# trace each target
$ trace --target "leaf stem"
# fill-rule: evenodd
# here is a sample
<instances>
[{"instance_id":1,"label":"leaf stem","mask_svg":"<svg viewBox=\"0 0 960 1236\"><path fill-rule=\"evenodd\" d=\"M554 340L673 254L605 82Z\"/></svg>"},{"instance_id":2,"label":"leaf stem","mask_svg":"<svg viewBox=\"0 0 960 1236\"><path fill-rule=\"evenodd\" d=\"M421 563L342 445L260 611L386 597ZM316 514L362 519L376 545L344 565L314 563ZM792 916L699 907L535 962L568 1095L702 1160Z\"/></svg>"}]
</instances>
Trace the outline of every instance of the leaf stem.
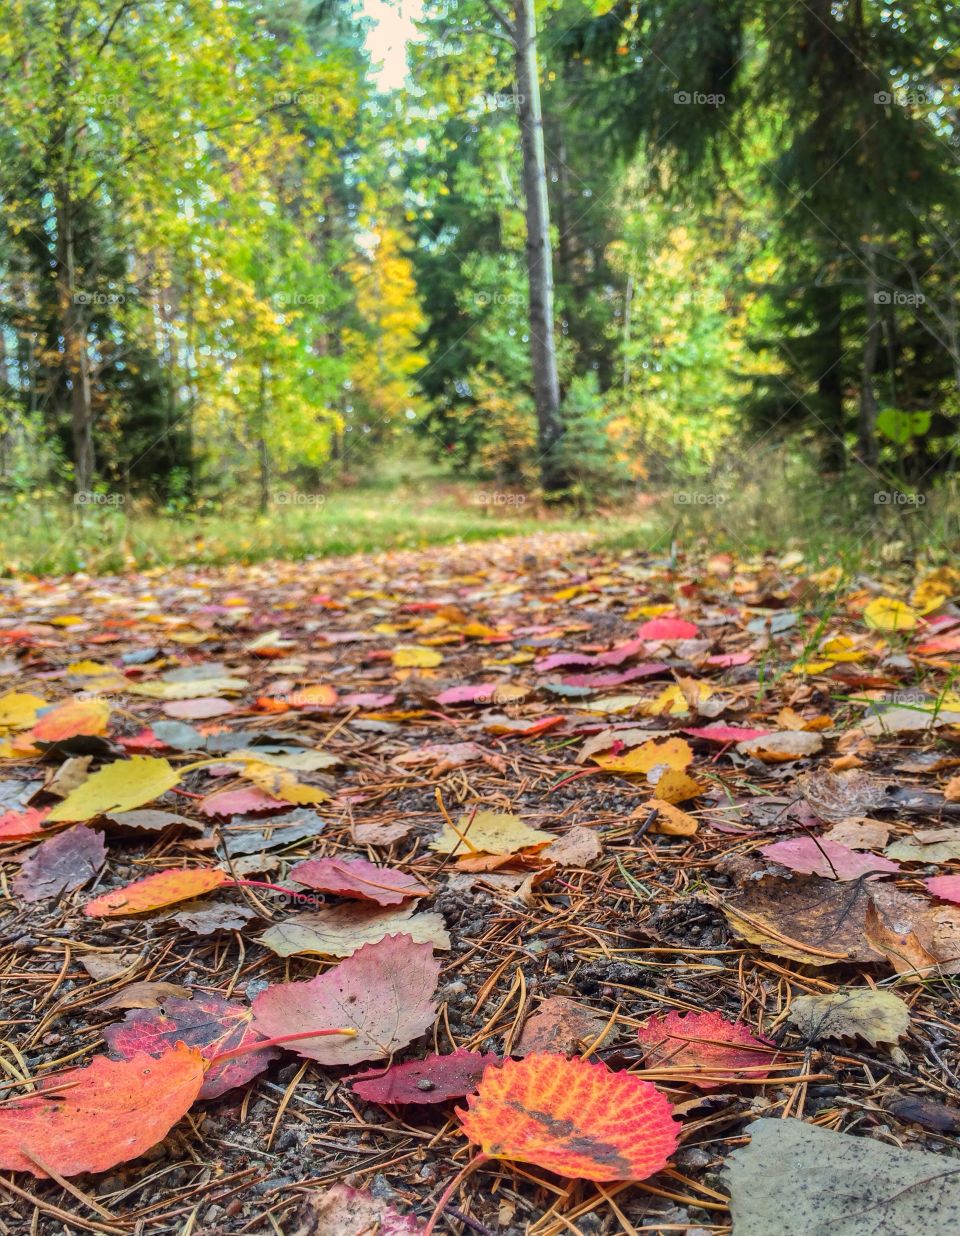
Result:
<instances>
[{"instance_id":1,"label":"leaf stem","mask_svg":"<svg viewBox=\"0 0 960 1236\"><path fill-rule=\"evenodd\" d=\"M490 1156L481 1152L467 1163L448 1184L440 1198L423 1232L423 1236L432 1236L436 1225L460 1184L476 1169L489 1161Z\"/></svg>"},{"instance_id":2,"label":"leaf stem","mask_svg":"<svg viewBox=\"0 0 960 1236\"><path fill-rule=\"evenodd\" d=\"M291 1042L311 1038L338 1035L353 1037L357 1036L357 1030L353 1028L329 1028L288 1034L260 1040L245 1044L210 1057L207 1062L208 1067L254 1052Z\"/></svg>"}]
</instances>

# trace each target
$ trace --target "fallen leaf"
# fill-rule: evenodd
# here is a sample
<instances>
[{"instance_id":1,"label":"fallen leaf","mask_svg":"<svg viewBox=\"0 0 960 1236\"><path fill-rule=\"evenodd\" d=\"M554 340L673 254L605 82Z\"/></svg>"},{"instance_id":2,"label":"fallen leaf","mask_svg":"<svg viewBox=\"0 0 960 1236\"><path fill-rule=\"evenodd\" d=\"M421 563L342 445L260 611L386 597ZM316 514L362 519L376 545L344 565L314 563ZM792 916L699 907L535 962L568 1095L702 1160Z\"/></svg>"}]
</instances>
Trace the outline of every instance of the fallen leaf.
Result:
<instances>
[{"instance_id":1,"label":"fallen leaf","mask_svg":"<svg viewBox=\"0 0 960 1236\"><path fill-rule=\"evenodd\" d=\"M415 825L411 822L402 822L382 824L370 822L354 822L351 826L351 836L354 842L359 845L388 845L409 835Z\"/></svg>"},{"instance_id":2,"label":"fallen leaf","mask_svg":"<svg viewBox=\"0 0 960 1236\"><path fill-rule=\"evenodd\" d=\"M233 881L233 877L228 872L215 868L180 868L158 872L117 890L102 895L87 903L82 910L89 917L111 917L138 914L190 899Z\"/></svg>"},{"instance_id":3,"label":"fallen leaf","mask_svg":"<svg viewBox=\"0 0 960 1236\"><path fill-rule=\"evenodd\" d=\"M197 991L191 1000L168 995L163 998L161 1011L157 1011L157 1005L136 1005L123 1021L106 1027L103 1034L113 1057L126 1060L143 1053L155 1058L163 1057L179 1044L184 1044L200 1053L203 1060L210 1061L215 1055L258 1042L262 1037L253 1027L253 1012L248 1006L212 994ZM246 1053L207 1068L198 1099L211 1099L247 1082L264 1071L270 1062L280 1054L275 1047ZM134 986L174 986L170 984L138 984Z\"/></svg>"},{"instance_id":4,"label":"fallen leaf","mask_svg":"<svg viewBox=\"0 0 960 1236\"><path fill-rule=\"evenodd\" d=\"M408 898L426 895L430 890L413 875L396 869L377 866L362 858L346 859L330 857L302 862L291 867L290 877L295 883L317 890L355 899L374 901L383 906L398 905Z\"/></svg>"},{"instance_id":5,"label":"fallen leaf","mask_svg":"<svg viewBox=\"0 0 960 1236\"><path fill-rule=\"evenodd\" d=\"M888 858L855 851L825 837L817 838L803 836L782 840L761 848L760 853L770 860L795 871L843 881L858 879L862 877L875 878L881 873L892 873L900 870L899 865Z\"/></svg>"},{"instance_id":6,"label":"fallen leaf","mask_svg":"<svg viewBox=\"0 0 960 1236\"><path fill-rule=\"evenodd\" d=\"M34 849L23 859L20 871L13 881L14 892L26 902L58 897L63 893L81 887L92 879L102 867L106 858L106 848L100 834L82 825L78 825L46 840Z\"/></svg>"},{"instance_id":7,"label":"fallen leaf","mask_svg":"<svg viewBox=\"0 0 960 1236\"><path fill-rule=\"evenodd\" d=\"M433 668L443 663L443 655L437 649L416 646L404 646L396 649L392 655L394 665L398 668Z\"/></svg>"},{"instance_id":8,"label":"fallen leaf","mask_svg":"<svg viewBox=\"0 0 960 1236\"><path fill-rule=\"evenodd\" d=\"M160 981L144 981L131 984L117 992L95 1006L100 1011L135 1009L155 1009L171 998L190 999L191 989L173 983Z\"/></svg>"},{"instance_id":9,"label":"fallen leaf","mask_svg":"<svg viewBox=\"0 0 960 1236\"><path fill-rule=\"evenodd\" d=\"M260 937L260 942L280 956L308 954L337 957L348 957L364 945L377 943L389 935L399 933L408 934L416 943L429 943L439 950L449 949L451 944L442 916L435 912L415 914L413 905L385 911L378 907L357 904L328 907L296 915L272 926Z\"/></svg>"},{"instance_id":10,"label":"fallen leaf","mask_svg":"<svg viewBox=\"0 0 960 1236\"><path fill-rule=\"evenodd\" d=\"M448 1055L431 1054L421 1060L415 1060L391 1066L385 1070L373 1069L349 1078L352 1090L366 1101L384 1104L433 1104L464 1096L476 1090L484 1070L489 1065L502 1063L496 1054L459 1049Z\"/></svg>"},{"instance_id":11,"label":"fallen leaf","mask_svg":"<svg viewBox=\"0 0 960 1236\"><path fill-rule=\"evenodd\" d=\"M699 825L696 818L672 804L655 797L649 800L633 814L631 818L645 818L650 811L656 812L656 817L650 827L650 831L657 834L673 836L691 836L697 834Z\"/></svg>"},{"instance_id":12,"label":"fallen leaf","mask_svg":"<svg viewBox=\"0 0 960 1236\"><path fill-rule=\"evenodd\" d=\"M72 822L85 821L108 813L128 811L152 801L179 783L179 773L163 758L136 756L128 760L117 760L92 775L52 810L47 818L51 822Z\"/></svg>"},{"instance_id":13,"label":"fallen leaf","mask_svg":"<svg viewBox=\"0 0 960 1236\"><path fill-rule=\"evenodd\" d=\"M572 866L581 867L586 866L601 856L603 846L595 830L582 826L573 826L540 852L540 857L546 860L562 866Z\"/></svg>"},{"instance_id":14,"label":"fallen leaf","mask_svg":"<svg viewBox=\"0 0 960 1236\"><path fill-rule=\"evenodd\" d=\"M0 1108L0 1171L27 1171L38 1177L48 1177L48 1170L67 1177L89 1172L100 1172L139 1156L162 1140L198 1098L205 1077L199 1052L179 1042L158 1060L141 1052L123 1062L96 1055L88 1066L42 1078L35 1092Z\"/></svg>"},{"instance_id":15,"label":"fallen leaf","mask_svg":"<svg viewBox=\"0 0 960 1236\"><path fill-rule=\"evenodd\" d=\"M9 810L0 815L0 844L24 840L32 840L42 836L47 831L43 826L51 808L28 808L23 811Z\"/></svg>"},{"instance_id":16,"label":"fallen leaf","mask_svg":"<svg viewBox=\"0 0 960 1236\"><path fill-rule=\"evenodd\" d=\"M935 864L960 859L960 829L942 829L940 830L924 830L923 834L916 834L911 838L900 839L887 846L885 852L889 858L908 863Z\"/></svg>"},{"instance_id":17,"label":"fallen leaf","mask_svg":"<svg viewBox=\"0 0 960 1236\"><path fill-rule=\"evenodd\" d=\"M482 852L492 854L513 853L518 850L555 841L556 835L527 826L517 815L487 811L478 811L471 821L470 815L463 815L458 822L456 832L446 823L443 830L430 844L430 850L446 854Z\"/></svg>"},{"instance_id":18,"label":"fallen leaf","mask_svg":"<svg viewBox=\"0 0 960 1236\"><path fill-rule=\"evenodd\" d=\"M30 739L38 743L53 744L81 735L88 736L100 736L106 733L110 712L109 704L103 698L79 697L66 700L40 712L36 722L30 731Z\"/></svg>"},{"instance_id":19,"label":"fallen leaf","mask_svg":"<svg viewBox=\"0 0 960 1236\"><path fill-rule=\"evenodd\" d=\"M823 746L823 739L818 733L801 731L782 731L772 733L762 738L753 739L737 744L737 750L740 754L754 757L766 763L785 762L808 757L819 752Z\"/></svg>"},{"instance_id":20,"label":"fallen leaf","mask_svg":"<svg viewBox=\"0 0 960 1236\"><path fill-rule=\"evenodd\" d=\"M593 756L594 762L606 771L630 775L649 774L653 769L662 767L682 772L693 762L693 751L685 740L677 738L671 738L661 742L649 741L621 756L601 754Z\"/></svg>"},{"instance_id":21,"label":"fallen leaf","mask_svg":"<svg viewBox=\"0 0 960 1236\"><path fill-rule=\"evenodd\" d=\"M178 826L192 832L203 832L203 824L176 813L153 809L106 813L106 818L123 830L132 830L138 832L159 832L167 828Z\"/></svg>"},{"instance_id":22,"label":"fallen leaf","mask_svg":"<svg viewBox=\"0 0 960 1236\"><path fill-rule=\"evenodd\" d=\"M667 1100L653 1085L625 1072L612 1073L605 1064L540 1052L520 1061L506 1060L502 1067L487 1067L476 1094L467 1098L468 1110L457 1109L465 1134L492 1158L527 1162L569 1178L597 1181L643 1180L665 1167L677 1144L679 1129Z\"/></svg>"},{"instance_id":23,"label":"fallen leaf","mask_svg":"<svg viewBox=\"0 0 960 1236\"><path fill-rule=\"evenodd\" d=\"M886 790L889 783L860 770L833 772L819 770L802 774L797 778L796 785L817 816L826 822L835 823L848 818L867 815L872 811L891 806Z\"/></svg>"},{"instance_id":24,"label":"fallen leaf","mask_svg":"<svg viewBox=\"0 0 960 1236\"><path fill-rule=\"evenodd\" d=\"M685 802L703 793L704 787L686 773L670 768L652 770L647 776L647 781L656 790L656 799L671 804Z\"/></svg>"},{"instance_id":25,"label":"fallen leaf","mask_svg":"<svg viewBox=\"0 0 960 1236\"><path fill-rule=\"evenodd\" d=\"M411 1215L403 1216L391 1205L367 1191L362 1191L338 1182L326 1189L307 1193L290 1226L286 1228L287 1236L384 1236L417 1236L425 1230L425 1225Z\"/></svg>"},{"instance_id":26,"label":"fallen leaf","mask_svg":"<svg viewBox=\"0 0 960 1236\"><path fill-rule=\"evenodd\" d=\"M750 1145L736 1150L728 1160L727 1175L734 1232L748 1236L880 1236L897 1236L918 1231L918 1224L933 1234L960 1230L960 1174L951 1166L955 1161L939 1153L896 1148L870 1137L849 1135L794 1119L761 1119L749 1125Z\"/></svg>"},{"instance_id":27,"label":"fallen leaf","mask_svg":"<svg viewBox=\"0 0 960 1236\"><path fill-rule=\"evenodd\" d=\"M893 632L912 630L917 624L920 616L908 605L891 597L878 597L867 605L863 612L863 617L867 626L874 630Z\"/></svg>"},{"instance_id":28,"label":"fallen leaf","mask_svg":"<svg viewBox=\"0 0 960 1236\"><path fill-rule=\"evenodd\" d=\"M947 875L930 878L923 882L929 892L939 899L944 900L960 905L960 875Z\"/></svg>"},{"instance_id":29,"label":"fallen leaf","mask_svg":"<svg viewBox=\"0 0 960 1236\"><path fill-rule=\"evenodd\" d=\"M523 1058L535 1053L551 1052L566 1055L578 1054L590 1046L599 1047L613 1028L609 1016L585 1007L566 997L557 996L544 999L537 1011L528 1018L512 1054Z\"/></svg>"},{"instance_id":30,"label":"fallen leaf","mask_svg":"<svg viewBox=\"0 0 960 1236\"><path fill-rule=\"evenodd\" d=\"M658 617L643 623L636 631L637 638L646 641L663 641L695 638L699 634L699 630L695 624L685 620L667 617Z\"/></svg>"},{"instance_id":31,"label":"fallen leaf","mask_svg":"<svg viewBox=\"0 0 960 1236\"><path fill-rule=\"evenodd\" d=\"M908 1031L910 1021L909 1006L892 992L865 987L824 994L797 996L790 1003L788 1020L808 1042L814 1043L829 1038L861 1038L874 1047L882 1042L893 1044Z\"/></svg>"},{"instance_id":32,"label":"fallen leaf","mask_svg":"<svg viewBox=\"0 0 960 1236\"><path fill-rule=\"evenodd\" d=\"M340 964L307 982L276 984L263 991L253 1001L254 1027L268 1037L287 1035L328 1025L356 1028L356 1037L306 1039L286 1044L289 1049L325 1065L350 1064L385 1058L409 1044L431 1026L437 1009L433 996L440 970L440 960L434 958L431 945L414 943L408 935L390 935L377 943L365 945Z\"/></svg>"},{"instance_id":33,"label":"fallen leaf","mask_svg":"<svg viewBox=\"0 0 960 1236\"><path fill-rule=\"evenodd\" d=\"M208 935L227 930L242 931L250 920L258 918L257 912L245 906L224 904L205 906L198 904L196 908L184 908L172 916L178 925L199 935Z\"/></svg>"},{"instance_id":34,"label":"fallen leaf","mask_svg":"<svg viewBox=\"0 0 960 1236\"><path fill-rule=\"evenodd\" d=\"M744 1024L730 1021L717 1012L688 1012L683 1014L672 1011L666 1014L654 1016L638 1029L638 1038L644 1050L644 1061L647 1068L677 1067L685 1070L678 1080L686 1081L704 1091L719 1089L740 1079L767 1078L774 1048L771 1041L754 1036Z\"/></svg>"},{"instance_id":35,"label":"fallen leaf","mask_svg":"<svg viewBox=\"0 0 960 1236\"><path fill-rule=\"evenodd\" d=\"M887 843L890 831L889 825L877 820L866 818L852 818L839 821L823 837L853 850L873 850L882 849Z\"/></svg>"}]
</instances>

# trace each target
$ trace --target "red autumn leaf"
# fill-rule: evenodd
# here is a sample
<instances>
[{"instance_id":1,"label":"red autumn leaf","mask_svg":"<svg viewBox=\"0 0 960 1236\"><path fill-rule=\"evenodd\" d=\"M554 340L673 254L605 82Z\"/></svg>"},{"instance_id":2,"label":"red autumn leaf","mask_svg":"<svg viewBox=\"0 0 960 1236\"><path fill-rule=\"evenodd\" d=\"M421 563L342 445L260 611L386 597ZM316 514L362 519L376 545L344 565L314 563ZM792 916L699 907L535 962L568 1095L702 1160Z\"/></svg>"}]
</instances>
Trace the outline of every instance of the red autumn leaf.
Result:
<instances>
[{"instance_id":1,"label":"red autumn leaf","mask_svg":"<svg viewBox=\"0 0 960 1236\"><path fill-rule=\"evenodd\" d=\"M924 881L925 888L937 898L960 904L960 875L945 875L931 878Z\"/></svg>"},{"instance_id":2,"label":"red autumn leaf","mask_svg":"<svg viewBox=\"0 0 960 1236\"><path fill-rule=\"evenodd\" d=\"M232 790L222 790L207 796L200 802L199 807L203 815L227 817L240 814L245 815L267 814L290 810L290 803L276 798L256 787L251 786Z\"/></svg>"},{"instance_id":3,"label":"red autumn leaf","mask_svg":"<svg viewBox=\"0 0 960 1236\"><path fill-rule=\"evenodd\" d=\"M646 641L676 640L694 638L700 633L697 626L689 621L670 617L659 617L643 623L636 631L636 636Z\"/></svg>"},{"instance_id":4,"label":"red autumn leaf","mask_svg":"<svg viewBox=\"0 0 960 1236\"><path fill-rule=\"evenodd\" d=\"M128 1012L123 1022L113 1024L105 1028L104 1037L114 1058L129 1059L140 1052L157 1058L167 1053L179 1042L199 1050L203 1059L208 1061L217 1054L256 1043L262 1037L252 1026L253 1010L240 1003L223 999L215 994L198 993L191 999L165 998L161 1009L138 1009ZM259 1051L252 1051L208 1068L198 1098L211 1099L247 1082L262 1072L279 1053L274 1047Z\"/></svg>"},{"instance_id":5,"label":"red autumn leaf","mask_svg":"<svg viewBox=\"0 0 960 1236\"><path fill-rule=\"evenodd\" d=\"M677 1145L679 1126L672 1116L670 1103L653 1085L625 1072L613 1072L604 1064L542 1052L485 1071L476 1095L467 1098L468 1110L457 1110L467 1137L491 1157L528 1162L570 1178L598 1181L645 1179L663 1168Z\"/></svg>"},{"instance_id":6,"label":"red autumn leaf","mask_svg":"<svg viewBox=\"0 0 960 1236\"><path fill-rule=\"evenodd\" d=\"M289 1049L326 1065L353 1064L384 1058L418 1038L432 1023L437 1009L433 997L440 970L440 960L433 957L431 944L415 944L409 935L390 935L376 943L363 946L343 962L307 982L275 984L258 994L253 1002L255 1028L268 1037L287 1035L329 1024L356 1029L355 1038L304 1039L302 1045L288 1043Z\"/></svg>"},{"instance_id":7,"label":"red autumn leaf","mask_svg":"<svg viewBox=\"0 0 960 1236\"><path fill-rule=\"evenodd\" d=\"M289 873L294 882L316 890L356 899L373 901L384 906L400 904L409 897L422 896L430 891L413 875L392 868L380 867L361 858L350 859L324 858L297 863Z\"/></svg>"},{"instance_id":8,"label":"red autumn leaf","mask_svg":"<svg viewBox=\"0 0 960 1236\"><path fill-rule=\"evenodd\" d=\"M642 654L645 649L646 640L642 638L634 638L603 653L597 655L594 662L598 665L609 667L617 666L634 656Z\"/></svg>"},{"instance_id":9,"label":"red autumn leaf","mask_svg":"<svg viewBox=\"0 0 960 1236\"><path fill-rule=\"evenodd\" d=\"M680 731L689 736L710 742L724 744L750 740L767 736L771 731L723 724L707 725L697 728L686 728Z\"/></svg>"},{"instance_id":10,"label":"red autumn leaf","mask_svg":"<svg viewBox=\"0 0 960 1236\"><path fill-rule=\"evenodd\" d=\"M502 683L496 682L466 685L450 688L439 693L435 698L437 703L444 706L463 703L471 703L489 699Z\"/></svg>"},{"instance_id":11,"label":"red autumn leaf","mask_svg":"<svg viewBox=\"0 0 960 1236\"><path fill-rule=\"evenodd\" d=\"M89 917L109 917L139 914L202 895L233 880L229 873L218 868L181 868L158 872L122 888L102 895L87 903L82 910Z\"/></svg>"},{"instance_id":12,"label":"red autumn leaf","mask_svg":"<svg viewBox=\"0 0 960 1236\"><path fill-rule=\"evenodd\" d=\"M682 1066L690 1075L682 1078L703 1091L718 1089L725 1083L715 1079L718 1075L728 1079L727 1084L738 1077L763 1078L769 1074L769 1049L773 1046L768 1040L755 1037L743 1024L730 1022L717 1012L689 1013L672 1012L652 1017L638 1031L638 1038L645 1051L645 1063L648 1068ZM697 1074L711 1074L711 1080L701 1079Z\"/></svg>"},{"instance_id":13,"label":"red autumn leaf","mask_svg":"<svg viewBox=\"0 0 960 1236\"><path fill-rule=\"evenodd\" d=\"M83 825L77 825L46 840L24 857L20 870L12 884L17 895L27 902L58 897L63 893L79 888L93 878L103 865L106 857L106 848L101 835L94 830Z\"/></svg>"},{"instance_id":14,"label":"red autumn leaf","mask_svg":"<svg viewBox=\"0 0 960 1236\"><path fill-rule=\"evenodd\" d=\"M706 658L706 664L712 667L721 668L731 668L748 664L753 660L754 654L748 650L739 653L711 655Z\"/></svg>"},{"instance_id":15,"label":"red autumn leaf","mask_svg":"<svg viewBox=\"0 0 960 1236\"><path fill-rule=\"evenodd\" d=\"M0 1170L29 1172L44 1178L52 1171L63 1176L103 1171L140 1155L161 1141L196 1101L203 1082L203 1066L199 1051L180 1043L158 1060L142 1052L128 1060L116 1061L97 1055L88 1066L41 1079L37 1091L0 1108Z\"/></svg>"},{"instance_id":16,"label":"red autumn leaf","mask_svg":"<svg viewBox=\"0 0 960 1236\"><path fill-rule=\"evenodd\" d=\"M559 652L537 660L533 666L537 673L544 673L555 669L574 666L583 667L596 665L596 656L575 653Z\"/></svg>"},{"instance_id":17,"label":"red autumn leaf","mask_svg":"<svg viewBox=\"0 0 960 1236\"><path fill-rule=\"evenodd\" d=\"M577 674L564 677L562 681L564 685L599 688L616 686L640 679L656 676L667 671L669 667L664 663L643 663L625 671Z\"/></svg>"},{"instance_id":18,"label":"red autumn leaf","mask_svg":"<svg viewBox=\"0 0 960 1236\"><path fill-rule=\"evenodd\" d=\"M815 838L803 836L783 840L761 848L760 853L767 858L802 874L815 874L827 878L844 881L857 879L869 873L895 872L900 870L899 864L883 856L878 856L868 852L860 853L827 838Z\"/></svg>"},{"instance_id":19,"label":"red autumn leaf","mask_svg":"<svg viewBox=\"0 0 960 1236\"><path fill-rule=\"evenodd\" d=\"M392 1066L385 1070L375 1069L348 1078L355 1093L365 1100L385 1104L434 1104L475 1092L486 1066L502 1063L497 1055L459 1049L448 1055L431 1054L422 1060L415 1060Z\"/></svg>"},{"instance_id":20,"label":"red autumn leaf","mask_svg":"<svg viewBox=\"0 0 960 1236\"><path fill-rule=\"evenodd\" d=\"M159 751L167 749L167 746L148 726L132 736L118 738L119 743L126 751L135 753L149 751Z\"/></svg>"},{"instance_id":21,"label":"red autumn leaf","mask_svg":"<svg viewBox=\"0 0 960 1236\"><path fill-rule=\"evenodd\" d=\"M42 808L28 808L21 812L10 810L0 815L0 844L18 841L35 839L44 835L48 831L41 827L50 810L50 806Z\"/></svg>"}]
</instances>

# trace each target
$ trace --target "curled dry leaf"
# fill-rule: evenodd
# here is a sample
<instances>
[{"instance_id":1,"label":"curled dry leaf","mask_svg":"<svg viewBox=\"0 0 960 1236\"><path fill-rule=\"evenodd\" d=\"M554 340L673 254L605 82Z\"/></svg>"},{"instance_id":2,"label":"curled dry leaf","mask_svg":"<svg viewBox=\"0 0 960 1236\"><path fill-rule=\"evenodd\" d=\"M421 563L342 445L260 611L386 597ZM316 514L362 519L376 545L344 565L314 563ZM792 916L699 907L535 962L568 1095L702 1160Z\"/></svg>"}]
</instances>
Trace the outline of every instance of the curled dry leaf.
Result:
<instances>
[{"instance_id":1,"label":"curled dry leaf","mask_svg":"<svg viewBox=\"0 0 960 1236\"><path fill-rule=\"evenodd\" d=\"M218 868L182 868L158 872L122 888L102 895L87 903L82 911L89 917L112 917L139 914L196 897L234 880L229 873Z\"/></svg>"},{"instance_id":2,"label":"curled dry leaf","mask_svg":"<svg viewBox=\"0 0 960 1236\"><path fill-rule=\"evenodd\" d=\"M745 1025L729 1021L717 1012L688 1012L683 1014L672 1011L666 1014L654 1016L638 1029L638 1038L644 1050L646 1068L675 1067L685 1070L676 1080L688 1081L702 1091L714 1090L742 1079L767 1078L774 1048L769 1040L755 1036Z\"/></svg>"},{"instance_id":3,"label":"curled dry leaf","mask_svg":"<svg viewBox=\"0 0 960 1236\"><path fill-rule=\"evenodd\" d=\"M35 1092L0 1108L0 1171L27 1171L40 1178L52 1172L68 1177L87 1172L101 1172L136 1157L160 1142L198 1098L205 1077L199 1051L179 1043L158 1059L141 1052L122 1062L96 1055L88 1066L41 1079Z\"/></svg>"},{"instance_id":4,"label":"curled dry leaf","mask_svg":"<svg viewBox=\"0 0 960 1236\"><path fill-rule=\"evenodd\" d=\"M144 981L131 984L117 992L95 1006L98 1011L137 1009L155 1009L171 998L189 999L191 993L190 989L174 983L159 981Z\"/></svg>"},{"instance_id":5,"label":"curled dry leaf","mask_svg":"<svg viewBox=\"0 0 960 1236\"><path fill-rule=\"evenodd\" d=\"M458 1110L465 1134L491 1157L530 1163L569 1178L597 1181L643 1180L665 1167L677 1144L679 1126L672 1116L670 1103L649 1083L625 1072L614 1073L603 1064L541 1052L485 1070L476 1095L467 1098L468 1110Z\"/></svg>"},{"instance_id":6,"label":"curled dry leaf","mask_svg":"<svg viewBox=\"0 0 960 1236\"><path fill-rule=\"evenodd\" d=\"M887 783L859 769L842 772L816 771L802 774L797 778L796 785L817 816L826 822L837 823L848 818L864 816L873 811L891 806L887 791Z\"/></svg>"},{"instance_id":7,"label":"curled dry leaf","mask_svg":"<svg viewBox=\"0 0 960 1236\"><path fill-rule=\"evenodd\" d=\"M287 1035L330 1024L356 1029L355 1038L306 1039L288 1044L288 1049L327 1065L351 1064L385 1058L409 1044L431 1025L437 1010L433 996L440 970L440 960L433 957L430 944L417 944L407 935L390 935L375 944L367 944L340 964L307 982L277 984L260 993L253 1002L255 1028L268 1037Z\"/></svg>"}]
</instances>

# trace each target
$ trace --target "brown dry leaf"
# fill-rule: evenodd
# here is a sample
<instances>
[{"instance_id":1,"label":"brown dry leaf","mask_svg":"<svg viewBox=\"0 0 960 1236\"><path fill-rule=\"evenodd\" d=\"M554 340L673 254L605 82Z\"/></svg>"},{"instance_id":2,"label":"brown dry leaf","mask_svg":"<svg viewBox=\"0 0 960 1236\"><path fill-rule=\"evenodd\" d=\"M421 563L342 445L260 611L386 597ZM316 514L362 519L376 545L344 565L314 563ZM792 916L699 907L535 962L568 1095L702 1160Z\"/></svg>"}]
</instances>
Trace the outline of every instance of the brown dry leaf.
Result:
<instances>
[{"instance_id":1,"label":"brown dry leaf","mask_svg":"<svg viewBox=\"0 0 960 1236\"><path fill-rule=\"evenodd\" d=\"M160 1007L170 997L189 999L192 993L190 989L173 983L160 981L144 981L131 984L94 1007L101 1011L124 1009L152 1009Z\"/></svg>"},{"instance_id":2,"label":"brown dry leaf","mask_svg":"<svg viewBox=\"0 0 960 1236\"><path fill-rule=\"evenodd\" d=\"M413 822L402 822L382 824L368 822L354 822L351 826L351 836L354 842L359 845L375 845L386 846L404 838L411 832L414 826Z\"/></svg>"},{"instance_id":3,"label":"brown dry leaf","mask_svg":"<svg viewBox=\"0 0 960 1236\"><path fill-rule=\"evenodd\" d=\"M823 838L856 850L881 850L887 843L891 827L884 822L864 817L860 818L854 817L840 821L824 834Z\"/></svg>"},{"instance_id":4,"label":"brown dry leaf","mask_svg":"<svg viewBox=\"0 0 960 1236\"><path fill-rule=\"evenodd\" d=\"M875 810L891 806L886 790L889 783L859 770L845 772L831 772L815 771L802 774L797 778L796 785L817 816L826 822L833 823L852 817L862 817Z\"/></svg>"},{"instance_id":5,"label":"brown dry leaf","mask_svg":"<svg viewBox=\"0 0 960 1236\"><path fill-rule=\"evenodd\" d=\"M324 1189L308 1193L287 1229L288 1236L414 1236L424 1230L424 1225L412 1215L405 1216L398 1213L392 1205L364 1190L358 1190L341 1182Z\"/></svg>"},{"instance_id":6,"label":"brown dry leaf","mask_svg":"<svg viewBox=\"0 0 960 1236\"><path fill-rule=\"evenodd\" d=\"M943 793L946 800L950 802L960 802L960 776L953 776L946 784L943 789Z\"/></svg>"},{"instance_id":7,"label":"brown dry leaf","mask_svg":"<svg viewBox=\"0 0 960 1236\"><path fill-rule=\"evenodd\" d=\"M915 931L911 930L901 933L896 931L885 923L875 905L871 902L867 908L864 925L865 938L877 951L882 953L901 977L918 980L937 972L938 968L937 958L924 947Z\"/></svg>"},{"instance_id":8,"label":"brown dry leaf","mask_svg":"<svg viewBox=\"0 0 960 1236\"><path fill-rule=\"evenodd\" d=\"M448 950L451 944L442 916L435 912L415 914L413 905L386 910L378 906L344 904L295 915L271 926L260 938L261 942L280 956L312 954L334 957L348 957L366 944L377 943L389 935L400 933L408 934L416 943L429 942L437 949Z\"/></svg>"},{"instance_id":9,"label":"brown dry leaf","mask_svg":"<svg viewBox=\"0 0 960 1236\"><path fill-rule=\"evenodd\" d=\"M603 849L600 839L593 829L582 826L574 826L540 852L540 857L562 866L585 866L599 858Z\"/></svg>"},{"instance_id":10,"label":"brown dry leaf","mask_svg":"<svg viewBox=\"0 0 960 1236\"><path fill-rule=\"evenodd\" d=\"M546 998L535 1013L528 1018L512 1054L522 1057L538 1052L549 1052L567 1055L578 1054L587 1047L598 1045L610 1036L604 1033L608 1026L613 1030L610 1017L585 1007L565 997L559 996Z\"/></svg>"},{"instance_id":11,"label":"brown dry leaf","mask_svg":"<svg viewBox=\"0 0 960 1236\"><path fill-rule=\"evenodd\" d=\"M783 731L769 734L761 738L748 740L737 744L737 750L740 754L754 757L766 763L786 762L809 757L819 752L823 746L823 740L818 733L799 731Z\"/></svg>"}]
</instances>

